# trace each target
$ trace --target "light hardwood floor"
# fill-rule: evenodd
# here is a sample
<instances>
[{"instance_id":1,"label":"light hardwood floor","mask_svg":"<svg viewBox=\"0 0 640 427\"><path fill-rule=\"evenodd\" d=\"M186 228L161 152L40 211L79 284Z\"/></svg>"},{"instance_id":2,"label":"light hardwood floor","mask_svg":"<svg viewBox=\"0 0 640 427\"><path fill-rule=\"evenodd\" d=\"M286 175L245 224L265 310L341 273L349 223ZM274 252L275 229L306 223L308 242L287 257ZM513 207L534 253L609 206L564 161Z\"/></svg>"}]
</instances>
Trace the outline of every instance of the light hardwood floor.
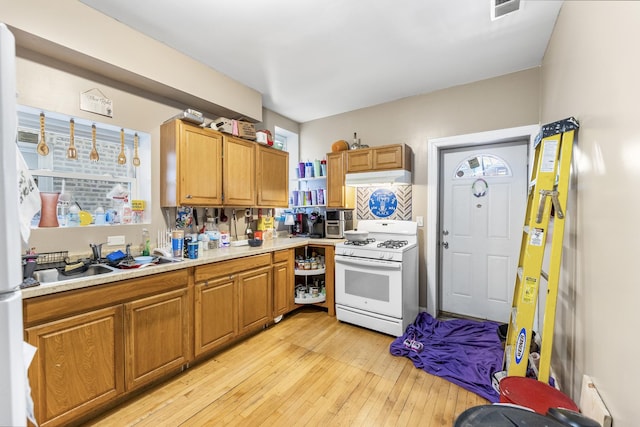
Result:
<instances>
[{"instance_id":1,"label":"light hardwood floor","mask_svg":"<svg viewBox=\"0 0 640 427\"><path fill-rule=\"evenodd\" d=\"M321 311L309 308L294 312L272 327L216 355L208 361L198 365L90 422L89 426L197 426L212 425L275 426L314 425L337 426L451 426L459 414L469 407L486 404L486 400L447 381L415 368L408 358L393 356L388 352L392 337L340 322Z\"/></svg>"}]
</instances>

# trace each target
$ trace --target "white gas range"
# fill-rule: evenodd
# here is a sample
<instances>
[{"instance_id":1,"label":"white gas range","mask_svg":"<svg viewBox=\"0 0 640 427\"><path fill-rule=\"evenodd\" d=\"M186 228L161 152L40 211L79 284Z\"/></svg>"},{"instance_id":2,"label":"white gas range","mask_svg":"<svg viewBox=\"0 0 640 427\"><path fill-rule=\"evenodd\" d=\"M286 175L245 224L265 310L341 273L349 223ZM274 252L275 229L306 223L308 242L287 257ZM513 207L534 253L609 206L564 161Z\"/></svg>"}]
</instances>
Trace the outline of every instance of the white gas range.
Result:
<instances>
[{"instance_id":1,"label":"white gas range","mask_svg":"<svg viewBox=\"0 0 640 427\"><path fill-rule=\"evenodd\" d=\"M353 242L349 241L336 245L335 258L335 287L336 315L339 320L396 336L402 335L408 325L414 321L418 313L418 268L417 223L410 221L384 220L359 220L357 230L368 231L368 242Z\"/></svg>"}]
</instances>

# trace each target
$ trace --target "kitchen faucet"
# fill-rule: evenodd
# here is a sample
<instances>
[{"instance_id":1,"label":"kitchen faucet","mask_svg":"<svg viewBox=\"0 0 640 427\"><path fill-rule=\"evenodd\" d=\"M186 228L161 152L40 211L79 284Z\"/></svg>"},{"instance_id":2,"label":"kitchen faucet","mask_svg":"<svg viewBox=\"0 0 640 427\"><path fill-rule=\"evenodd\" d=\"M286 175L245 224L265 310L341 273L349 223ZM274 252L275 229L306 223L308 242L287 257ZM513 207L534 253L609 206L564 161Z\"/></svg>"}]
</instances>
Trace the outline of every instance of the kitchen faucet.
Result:
<instances>
[{"instance_id":1,"label":"kitchen faucet","mask_svg":"<svg viewBox=\"0 0 640 427\"><path fill-rule=\"evenodd\" d=\"M102 258L101 254L102 248L103 243L93 244L95 243L90 243L90 246L92 250L93 254L93 259L95 262L99 262Z\"/></svg>"}]
</instances>

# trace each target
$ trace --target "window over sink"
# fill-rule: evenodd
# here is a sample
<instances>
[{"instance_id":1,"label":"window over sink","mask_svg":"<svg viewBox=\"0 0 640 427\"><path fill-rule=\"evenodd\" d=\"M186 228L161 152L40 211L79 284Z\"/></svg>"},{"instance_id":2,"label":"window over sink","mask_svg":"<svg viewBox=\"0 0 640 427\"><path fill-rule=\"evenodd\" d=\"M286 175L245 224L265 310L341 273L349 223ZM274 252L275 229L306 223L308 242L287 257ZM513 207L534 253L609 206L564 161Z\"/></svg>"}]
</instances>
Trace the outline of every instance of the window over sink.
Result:
<instances>
[{"instance_id":1,"label":"window over sink","mask_svg":"<svg viewBox=\"0 0 640 427\"><path fill-rule=\"evenodd\" d=\"M150 153L151 137L148 133L57 113L19 105L17 144L41 192L60 192L58 207L59 222L61 226L80 225L70 220L70 214L80 210L91 214L90 225L149 222L149 210L151 199L151 157ZM123 208L136 201L142 201L146 209L135 211L131 216L122 217ZM37 226L40 214L36 214L31 226ZM104 212L104 216L95 214Z\"/></svg>"}]
</instances>

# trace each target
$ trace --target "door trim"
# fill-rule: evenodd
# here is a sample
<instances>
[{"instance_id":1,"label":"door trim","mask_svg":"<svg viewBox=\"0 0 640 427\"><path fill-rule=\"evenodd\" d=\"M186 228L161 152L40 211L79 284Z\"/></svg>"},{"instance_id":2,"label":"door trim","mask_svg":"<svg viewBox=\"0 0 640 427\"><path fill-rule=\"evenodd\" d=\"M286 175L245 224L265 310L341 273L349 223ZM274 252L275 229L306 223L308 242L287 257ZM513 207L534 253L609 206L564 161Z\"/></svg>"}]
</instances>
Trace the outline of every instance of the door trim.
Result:
<instances>
[{"instance_id":1,"label":"door trim","mask_svg":"<svg viewBox=\"0 0 640 427\"><path fill-rule=\"evenodd\" d=\"M439 274L438 245L439 214L440 210L439 202L440 174L440 150L450 148L469 147L509 141L518 138L529 138L529 153L533 153L533 145L540 128L539 124L524 126L448 137L428 139L427 168L427 229L425 247L427 266L427 312L436 318L441 304L437 279ZM530 170L527 176L530 176Z\"/></svg>"}]
</instances>

